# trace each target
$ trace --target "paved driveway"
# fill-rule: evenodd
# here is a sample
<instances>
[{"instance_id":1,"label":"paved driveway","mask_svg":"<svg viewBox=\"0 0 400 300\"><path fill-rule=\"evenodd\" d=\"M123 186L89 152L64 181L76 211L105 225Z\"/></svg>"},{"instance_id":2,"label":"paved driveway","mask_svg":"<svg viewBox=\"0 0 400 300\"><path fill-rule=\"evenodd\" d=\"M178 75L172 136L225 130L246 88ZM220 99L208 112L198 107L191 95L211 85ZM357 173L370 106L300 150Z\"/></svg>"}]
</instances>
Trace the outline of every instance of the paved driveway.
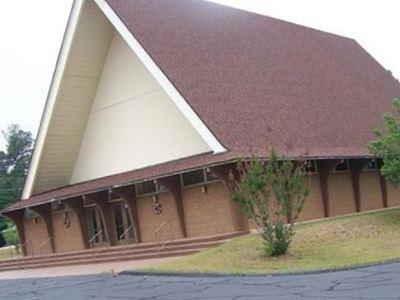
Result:
<instances>
[{"instance_id":1,"label":"paved driveway","mask_svg":"<svg viewBox=\"0 0 400 300\"><path fill-rule=\"evenodd\" d=\"M400 299L400 262L386 265L363 268L355 270L318 274L283 276L237 277L167 277L120 275L116 277L107 274L99 275L67 277L59 277L44 279L0 280L0 299L36 300L49 299L63 300L96 299L189 299L272 299L276 300L285 299Z\"/></svg>"}]
</instances>

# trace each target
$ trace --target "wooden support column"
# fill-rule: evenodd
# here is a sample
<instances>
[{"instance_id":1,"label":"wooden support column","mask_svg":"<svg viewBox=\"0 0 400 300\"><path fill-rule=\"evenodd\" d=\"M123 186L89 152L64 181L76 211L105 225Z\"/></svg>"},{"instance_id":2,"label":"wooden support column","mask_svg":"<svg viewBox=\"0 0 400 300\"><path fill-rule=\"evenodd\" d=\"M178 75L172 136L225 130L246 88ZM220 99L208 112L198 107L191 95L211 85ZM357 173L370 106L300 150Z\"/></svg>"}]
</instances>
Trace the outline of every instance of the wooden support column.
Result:
<instances>
[{"instance_id":1,"label":"wooden support column","mask_svg":"<svg viewBox=\"0 0 400 300\"><path fill-rule=\"evenodd\" d=\"M235 230L246 231L249 229L249 224L248 220L237 204L233 202L232 198L233 194L233 190L231 189L230 178L230 173L238 180L239 175L236 168L236 164L226 164L228 165L216 166L209 169L216 174L222 182L228 191L230 212L232 219L234 223Z\"/></svg>"},{"instance_id":2,"label":"wooden support column","mask_svg":"<svg viewBox=\"0 0 400 300\"><path fill-rule=\"evenodd\" d=\"M82 240L84 245L85 249L89 249L90 248L89 241L90 240L89 233L88 224L84 207L83 198L82 196L78 196L80 197L76 197L69 199L63 201L72 209L72 210L76 215L77 217L81 233Z\"/></svg>"},{"instance_id":3,"label":"wooden support column","mask_svg":"<svg viewBox=\"0 0 400 300\"><path fill-rule=\"evenodd\" d=\"M180 223L182 231L183 237L187 237L187 232L185 216L182 197L182 192L181 187L180 176L178 175L173 175L175 176L171 176L157 180L164 185L173 196L175 200L176 205Z\"/></svg>"},{"instance_id":4,"label":"wooden support column","mask_svg":"<svg viewBox=\"0 0 400 300\"><path fill-rule=\"evenodd\" d=\"M112 190L113 194L114 193L123 199L128 208L132 222L134 226L136 241L138 243L142 242L141 241L140 229L139 225L138 208L137 199L135 191L134 186L125 186L123 187L119 187Z\"/></svg>"},{"instance_id":5,"label":"wooden support column","mask_svg":"<svg viewBox=\"0 0 400 300\"><path fill-rule=\"evenodd\" d=\"M117 244L117 240L115 227L115 223L112 216L111 207L108 201L109 199L108 191L95 192L97 193L89 194L85 195L86 198L94 202L100 213L104 226L106 237L111 247Z\"/></svg>"},{"instance_id":6,"label":"wooden support column","mask_svg":"<svg viewBox=\"0 0 400 300\"><path fill-rule=\"evenodd\" d=\"M382 175L380 171L381 168L383 164L382 158L377 160L378 167L378 171L380 180L381 194L382 195L383 207L386 208L389 206L388 203L388 197L387 186L387 182L385 178Z\"/></svg>"},{"instance_id":7,"label":"wooden support column","mask_svg":"<svg viewBox=\"0 0 400 300\"><path fill-rule=\"evenodd\" d=\"M319 176L321 193L323 205L324 213L324 217L327 217L326 218L330 216L330 209L329 188L329 176L331 171L336 165L340 163L340 161L338 160L318 160L317 163L318 172Z\"/></svg>"},{"instance_id":8,"label":"wooden support column","mask_svg":"<svg viewBox=\"0 0 400 300\"><path fill-rule=\"evenodd\" d=\"M22 210L19 210L7 212L1 214L10 219L15 223L20 240L21 245L23 249L21 249L24 256L27 256L27 249L25 232L24 225L24 209L20 209Z\"/></svg>"},{"instance_id":9,"label":"wooden support column","mask_svg":"<svg viewBox=\"0 0 400 300\"><path fill-rule=\"evenodd\" d=\"M54 253L55 251L54 233L53 226L52 218L51 205L52 204L49 203L45 204L33 207L31 209L41 216L44 220L46 224L46 227L49 240L50 247L52 252Z\"/></svg>"},{"instance_id":10,"label":"wooden support column","mask_svg":"<svg viewBox=\"0 0 400 300\"><path fill-rule=\"evenodd\" d=\"M361 204L360 182L360 173L365 165L368 164L369 159L354 159L350 160L350 167L351 177L353 189L354 198L355 202L356 212L361 212L362 209Z\"/></svg>"}]
</instances>

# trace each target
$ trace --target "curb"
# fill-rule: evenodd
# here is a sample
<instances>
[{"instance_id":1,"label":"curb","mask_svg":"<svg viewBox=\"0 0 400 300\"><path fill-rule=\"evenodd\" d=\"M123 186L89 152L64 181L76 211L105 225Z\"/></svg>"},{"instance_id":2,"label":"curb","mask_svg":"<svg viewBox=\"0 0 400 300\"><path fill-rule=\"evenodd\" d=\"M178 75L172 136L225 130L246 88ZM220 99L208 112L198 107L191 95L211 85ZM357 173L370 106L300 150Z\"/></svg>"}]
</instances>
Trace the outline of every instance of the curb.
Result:
<instances>
[{"instance_id":1,"label":"curb","mask_svg":"<svg viewBox=\"0 0 400 300\"><path fill-rule=\"evenodd\" d=\"M271 277L288 276L311 275L345 271L349 271L353 270L362 269L375 266L382 266L396 263L400 263L400 258L391 259L379 262L375 262L344 267L322 269L316 270L292 272L288 271L287 272L265 273L226 273L212 272L208 273L194 272L162 272L140 271L130 270L119 272L118 275L142 276L157 277L201 277L205 278L228 277Z\"/></svg>"}]
</instances>

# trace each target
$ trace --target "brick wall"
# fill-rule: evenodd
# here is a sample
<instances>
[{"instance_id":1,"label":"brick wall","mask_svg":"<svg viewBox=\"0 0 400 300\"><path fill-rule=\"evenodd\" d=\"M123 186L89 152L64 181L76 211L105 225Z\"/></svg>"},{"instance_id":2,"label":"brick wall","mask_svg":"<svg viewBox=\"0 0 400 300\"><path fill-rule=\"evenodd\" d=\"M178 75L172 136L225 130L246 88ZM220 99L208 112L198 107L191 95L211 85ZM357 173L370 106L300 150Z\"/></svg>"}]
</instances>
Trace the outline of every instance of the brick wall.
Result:
<instances>
[{"instance_id":1,"label":"brick wall","mask_svg":"<svg viewBox=\"0 0 400 300\"><path fill-rule=\"evenodd\" d=\"M360 193L361 207L361 211L371 210L376 209L383 208L383 203L379 175L378 171L363 171L360 175Z\"/></svg>"},{"instance_id":2,"label":"brick wall","mask_svg":"<svg viewBox=\"0 0 400 300\"><path fill-rule=\"evenodd\" d=\"M226 188L222 183L218 182L208 185L207 186L207 192L203 193L200 186L189 187L182 190L184 209L187 222L187 232L189 237L204 236L229 232L235 231L235 225L230 210L231 201Z\"/></svg>"},{"instance_id":3,"label":"brick wall","mask_svg":"<svg viewBox=\"0 0 400 300\"><path fill-rule=\"evenodd\" d=\"M322 198L321 194L319 176L317 175L311 175L311 189L309 197L305 201L302 212L299 217L299 221L309 220L314 219L323 218L324 214Z\"/></svg>"},{"instance_id":4,"label":"brick wall","mask_svg":"<svg viewBox=\"0 0 400 300\"><path fill-rule=\"evenodd\" d=\"M163 193L159 195L159 201L162 205L163 210L161 214L159 215L154 214L153 209L153 199L151 196L145 197L139 197L138 200L139 229L140 230L142 242L154 242L155 240L154 232L164 221L170 220L172 225L172 230L174 239L183 238L181 227L179 221L177 209L173 196L169 193ZM161 235L165 237L170 236L170 224L163 227Z\"/></svg>"},{"instance_id":5,"label":"brick wall","mask_svg":"<svg viewBox=\"0 0 400 300\"><path fill-rule=\"evenodd\" d=\"M352 213L356 211L351 178L350 172L338 172L336 173L331 173L329 177L329 183L330 205L330 215L334 216Z\"/></svg>"},{"instance_id":6,"label":"brick wall","mask_svg":"<svg viewBox=\"0 0 400 300\"><path fill-rule=\"evenodd\" d=\"M76 214L72 211L70 209L67 213L70 223L68 228L64 225L63 212L59 211L53 212L52 218L53 224L55 247L57 253L73 251L82 250L84 249L83 241L81 236L81 232Z\"/></svg>"},{"instance_id":7,"label":"brick wall","mask_svg":"<svg viewBox=\"0 0 400 300\"><path fill-rule=\"evenodd\" d=\"M26 240L28 241L26 245L27 253L29 256L34 255L44 254L51 253L51 248L49 243L44 243L44 242L48 237L47 231L46 224L43 218L40 216L34 219L30 218L24 220L24 225ZM43 247L40 249L42 243L43 243ZM34 220L38 221L35 224Z\"/></svg>"}]
</instances>

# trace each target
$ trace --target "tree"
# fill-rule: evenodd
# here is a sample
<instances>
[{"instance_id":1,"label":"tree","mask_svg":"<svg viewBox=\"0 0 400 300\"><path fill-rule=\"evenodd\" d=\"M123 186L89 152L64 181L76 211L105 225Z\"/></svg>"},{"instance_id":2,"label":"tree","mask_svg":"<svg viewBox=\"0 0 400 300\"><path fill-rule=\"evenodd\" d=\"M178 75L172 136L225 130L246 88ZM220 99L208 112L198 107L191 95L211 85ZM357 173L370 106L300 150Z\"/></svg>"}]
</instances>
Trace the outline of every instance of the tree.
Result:
<instances>
[{"instance_id":1,"label":"tree","mask_svg":"<svg viewBox=\"0 0 400 300\"><path fill-rule=\"evenodd\" d=\"M268 160L266 161L258 157L254 157L249 160L238 160L238 179L231 174L231 183L234 190L233 197L233 201L237 202L243 211L249 218L253 220L258 227L262 228L262 237L264 241L266 254L272 256L278 256L286 253L290 245L294 233L293 228L310 190L310 176L307 174L305 162L301 161L279 160L276 151L272 149L269 154Z\"/></svg>"},{"instance_id":2,"label":"tree","mask_svg":"<svg viewBox=\"0 0 400 300\"><path fill-rule=\"evenodd\" d=\"M30 132L22 130L19 125L13 124L8 127L6 131L3 131L3 136L5 140L6 147L6 151L0 151L0 210L16 201L20 198L25 178L27 174L29 167L33 144L34 141ZM7 223L3 218L0 222L0 231L7 228Z\"/></svg>"},{"instance_id":3,"label":"tree","mask_svg":"<svg viewBox=\"0 0 400 300\"><path fill-rule=\"evenodd\" d=\"M374 132L376 139L368 144L369 152L378 157L382 158L383 164L380 170L381 173L386 179L390 183L395 187L400 188L400 98L394 100L393 104L395 112L395 114L388 113L384 114L385 126L385 130L375 129Z\"/></svg>"}]
</instances>

